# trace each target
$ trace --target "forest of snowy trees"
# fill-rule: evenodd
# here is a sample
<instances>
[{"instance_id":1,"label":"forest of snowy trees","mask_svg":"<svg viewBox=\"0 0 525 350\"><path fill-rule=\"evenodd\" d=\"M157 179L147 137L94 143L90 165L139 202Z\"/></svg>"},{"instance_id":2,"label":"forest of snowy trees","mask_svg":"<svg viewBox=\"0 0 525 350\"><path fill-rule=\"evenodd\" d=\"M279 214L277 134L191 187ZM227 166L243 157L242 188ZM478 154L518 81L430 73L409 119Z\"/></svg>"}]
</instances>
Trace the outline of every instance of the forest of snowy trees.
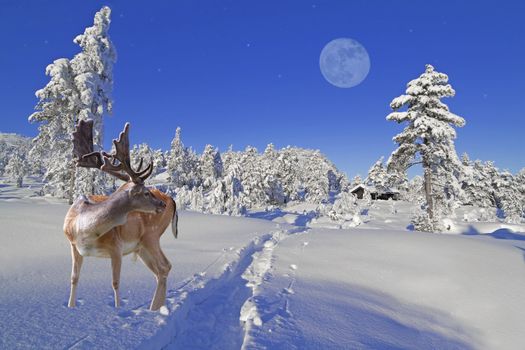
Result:
<instances>
[{"instance_id":1,"label":"forest of snowy trees","mask_svg":"<svg viewBox=\"0 0 525 350\"><path fill-rule=\"evenodd\" d=\"M373 164L365 180L358 176L351 181L319 151L292 147L277 149L270 143L262 153L250 145L243 150L229 149L223 152L208 144L201 154L183 144L181 129L174 126L174 137L168 150L152 149L145 143L133 146L130 155L135 166L142 160L153 162L154 168L149 184L159 187L174 197L180 207L215 214L242 215L249 210L281 207L300 202L312 203L317 208L315 215L328 217L333 220L359 223L356 214L371 204L369 195L360 201L349 192L352 187L361 183L380 192L395 188L401 199L415 203L421 210L413 214L413 224L416 229L431 232L447 230L441 219L452 215L459 205L469 205L487 209L471 220L492 220L496 217L510 223L524 222L525 201L525 168L516 174L497 169L491 161L470 160L465 153L460 160L455 149L456 127L465 126L465 119L452 113L440 99L454 96L455 92L448 82L448 76L427 65L424 73L407 84L405 94L394 99L390 105L393 111L386 119L405 125L405 129L393 138L396 148L386 162L382 158ZM39 133L32 141L9 144L0 139L0 174L22 187L26 175L39 176L44 183L41 194L72 200L78 195L110 193L119 186L118 180L92 169L77 168L72 157L71 133L79 119L94 119L94 145L100 149L103 142L104 117L112 112L113 66L116 61L116 51L109 37L111 9L104 7L95 15L94 24L73 40L81 49L72 59L59 58L45 68L50 82L36 93L38 103L28 121L38 124ZM407 171L414 165L422 166L422 175L408 180Z\"/></svg>"}]
</instances>

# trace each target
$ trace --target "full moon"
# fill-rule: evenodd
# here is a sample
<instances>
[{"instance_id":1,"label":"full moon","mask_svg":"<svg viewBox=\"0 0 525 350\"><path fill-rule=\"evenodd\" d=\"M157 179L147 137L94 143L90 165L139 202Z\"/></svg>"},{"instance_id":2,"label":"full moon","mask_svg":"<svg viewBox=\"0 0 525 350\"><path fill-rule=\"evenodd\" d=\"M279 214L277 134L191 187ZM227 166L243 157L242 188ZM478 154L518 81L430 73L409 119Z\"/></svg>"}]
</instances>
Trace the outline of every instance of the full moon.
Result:
<instances>
[{"instance_id":1,"label":"full moon","mask_svg":"<svg viewBox=\"0 0 525 350\"><path fill-rule=\"evenodd\" d=\"M358 41L348 38L339 38L329 42L323 49L320 56L320 69L322 74L327 81L333 85L340 88L350 88L358 85L365 79L369 72L370 68L370 61L369 56L365 48Z\"/></svg>"}]
</instances>

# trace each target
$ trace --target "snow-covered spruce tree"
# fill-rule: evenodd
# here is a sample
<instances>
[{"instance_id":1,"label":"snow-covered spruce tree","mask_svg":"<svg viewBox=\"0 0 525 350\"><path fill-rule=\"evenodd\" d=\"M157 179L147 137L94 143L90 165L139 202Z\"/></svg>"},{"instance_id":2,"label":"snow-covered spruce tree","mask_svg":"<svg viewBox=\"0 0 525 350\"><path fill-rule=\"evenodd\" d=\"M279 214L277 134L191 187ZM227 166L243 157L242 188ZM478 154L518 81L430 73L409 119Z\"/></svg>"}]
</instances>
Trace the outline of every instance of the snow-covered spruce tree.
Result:
<instances>
[{"instance_id":1,"label":"snow-covered spruce tree","mask_svg":"<svg viewBox=\"0 0 525 350\"><path fill-rule=\"evenodd\" d=\"M484 165L481 161L477 160L473 162L464 155L462 162L461 186L462 188L462 204L467 205L479 206L483 208L494 207L496 203L494 195L494 181L493 176L497 175L497 170L491 162Z\"/></svg>"},{"instance_id":2,"label":"snow-covered spruce tree","mask_svg":"<svg viewBox=\"0 0 525 350\"><path fill-rule=\"evenodd\" d=\"M72 150L71 135L78 120L90 118L95 120L94 140L97 146L102 144L102 115L111 112L112 66L116 59L115 51L108 35L110 11L109 7L104 7L95 15L94 26L87 28L83 34L76 37L73 41L81 46L82 52L78 54L70 61L64 58L56 60L46 68L46 74L50 76L50 82L42 89L36 92L39 101L35 108L36 112L29 117L29 121L40 123L39 134L34 140L29 156L31 163L36 162L43 163L46 170L44 177L45 182L44 192L68 199L72 202L74 194L83 193L100 193L103 189L104 175L98 172L82 168L76 169L72 160Z\"/></svg>"},{"instance_id":3,"label":"snow-covered spruce tree","mask_svg":"<svg viewBox=\"0 0 525 350\"><path fill-rule=\"evenodd\" d=\"M393 152L388 162L389 172L403 173L411 166L416 163L422 163L424 174L424 183L426 206L426 216L424 220L418 219L418 229L429 231L438 231L440 227L439 222L443 211L451 207L444 200L455 200L448 197L456 194L450 189L454 187L451 182L457 175L460 163L455 150L454 143L456 133L453 127L461 127L465 125L465 119L450 112L448 106L441 102L441 98L455 96L455 91L448 83L448 75L434 71L434 66L426 65L426 70L420 77L411 81L407 85L406 94L395 98L390 105L394 111L387 116L387 120L408 124L402 132L394 137L393 141L398 144L398 148ZM406 111L397 111L404 106L408 107Z\"/></svg>"},{"instance_id":4,"label":"snow-covered spruce tree","mask_svg":"<svg viewBox=\"0 0 525 350\"><path fill-rule=\"evenodd\" d=\"M72 149L71 134L74 130L75 122L79 112L80 98L79 92L74 83L74 74L68 59L62 58L55 61L46 67L46 75L50 76L50 81L44 88L37 91L35 96L40 100L35 107L36 112L30 115L29 122L34 123L39 123L39 134L33 139L29 157L30 163L41 164L45 170L43 179L46 183L43 188L43 193L68 199L72 204L75 166L72 160Z\"/></svg>"},{"instance_id":5,"label":"snow-covered spruce tree","mask_svg":"<svg viewBox=\"0 0 525 350\"><path fill-rule=\"evenodd\" d=\"M495 184L496 188L496 196L498 208L500 208L503 212L505 222L510 223L518 224L522 222L524 209L523 205L523 201L516 182L512 174L507 171L503 171L500 175Z\"/></svg>"},{"instance_id":6,"label":"snow-covered spruce tree","mask_svg":"<svg viewBox=\"0 0 525 350\"><path fill-rule=\"evenodd\" d=\"M212 187L215 182L223 176L223 170L224 172L221 156L219 151L211 145L207 144L200 158L200 168L204 186L208 188Z\"/></svg>"},{"instance_id":7,"label":"snow-covered spruce tree","mask_svg":"<svg viewBox=\"0 0 525 350\"><path fill-rule=\"evenodd\" d=\"M167 162L167 169L169 176L169 181L177 187L183 187L183 170L185 158L185 149L181 139L181 128L177 127L175 136L171 143L171 147L168 155Z\"/></svg>"},{"instance_id":8,"label":"snow-covered spruce tree","mask_svg":"<svg viewBox=\"0 0 525 350\"><path fill-rule=\"evenodd\" d=\"M247 146L245 150L242 154L239 160L239 165L243 171L241 180L245 195L243 204L249 208L264 206L267 204L268 200L264 186L264 175L260 166L261 162L261 157L257 151L257 149L251 146Z\"/></svg>"},{"instance_id":9,"label":"snow-covered spruce tree","mask_svg":"<svg viewBox=\"0 0 525 350\"><path fill-rule=\"evenodd\" d=\"M223 180L226 194L226 201L224 206L226 214L235 216L242 215L246 212L246 208L243 203L243 196L244 196L242 184L239 178L239 174L241 173L241 168L237 165L232 165L229 169L226 175Z\"/></svg>"},{"instance_id":10,"label":"snow-covered spruce tree","mask_svg":"<svg viewBox=\"0 0 525 350\"><path fill-rule=\"evenodd\" d=\"M283 187L282 175L279 171L278 162L279 155L272 143L269 143L263 153L260 166L261 166L264 178L264 187L268 201L268 204L275 205L280 205L286 203L286 198Z\"/></svg>"},{"instance_id":11,"label":"snow-covered spruce tree","mask_svg":"<svg viewBox=\"0 0 525 350\"><path fill-rule=\"evenodd\" d=\"M25 159L17 153L15 153L10 157L8 162L5 168L4 175L11 181L15 182L18 188L22 187L23 183L23 179L27 172L27 167Z\"/></svg>"},{"instance_id":12,"label":"snow-covered spruce tree","mask_svg":"<svg viewBox=\"0 0 525 350\"><path fill-rule=\"evenodd\" d=\"M93 26L86 28L83 34L77 36L73 41L81 47L81 51L70 62L74 77L74 83L79 94L80 99L78 119L94 119L93 134L95 149L102 149L103 141L103 116L112 113L113 66L117 58L115 49L108 34L110 23L111 9L105 6L95 14ZM106 177L102 172L91 169L77 168L76 172L75 189L76 195L88 193L97 194L104 192Z\"/></svg>"},{"instance_id":13,"label":"snow-covered spruce tree","mask_svg":"<svg viewBox=\"0 0 525 350\"><path fill-rule=\"evenodd\" d=\"M174 138L171 144L171 148L167 156L166 165L167 163L167 170L170 182L177 188L186 186L190 189L201 184L201 180L199 163L199 159L196 153L192 150L185 147L181 139L181 129L178 127Z\"/></svg>"},{"instance_id":14,"label":"snow-covered spruce tree","mask_svg":"<svg viewBox=\"0 0 525 350\"><path fill-rule=\"evenodd\" d=\"M289 146L278 151L275 168L281 185L284 197L284 201L287 202L301 199L301 194L300 189L301 185L298 176L298 169L300 166L298 156L294 149Z\"/></svg>"}]
</instances>

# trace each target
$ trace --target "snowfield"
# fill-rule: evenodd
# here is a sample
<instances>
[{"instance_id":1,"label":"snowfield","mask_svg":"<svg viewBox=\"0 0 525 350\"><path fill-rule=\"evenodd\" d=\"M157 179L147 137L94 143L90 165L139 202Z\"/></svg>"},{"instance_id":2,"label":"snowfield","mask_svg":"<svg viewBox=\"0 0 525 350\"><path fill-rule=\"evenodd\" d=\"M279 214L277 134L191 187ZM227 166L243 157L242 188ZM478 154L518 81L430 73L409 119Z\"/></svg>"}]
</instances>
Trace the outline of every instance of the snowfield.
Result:
<instances>
[{"instance_id":1,"label":"snowfield","mask_svg":"<svg viewBox=\"0 0 525 350\"><path fill-rule=\"evenodd\" d=\"M130 349L397 349L518 349L523 347L523 326L525 322L525 233L524 226L452 220L454 234L428 234L407 230L411 207L408 203L397 202L393 211L391 202L376 202L362 218L362 225L348 229L328 229L321 219L314 222L303 207L269 213L252 213L251 218L208 215L191 212L180 212L178 241L167 231L160 244L174 267L169 275L167 305L158 312L147 311L155 286L154 277L146 267L129 256L124 259L121 281L122 308L114 309L109 259L88 258L84 261L78 289L78 308L67 309L71 263L69 245L62 232L62 221L68 207L64 202L49 198L33 197L34 188L17 189L0 184L0 290L0 349Z\"/></svg>"}]
</instances>

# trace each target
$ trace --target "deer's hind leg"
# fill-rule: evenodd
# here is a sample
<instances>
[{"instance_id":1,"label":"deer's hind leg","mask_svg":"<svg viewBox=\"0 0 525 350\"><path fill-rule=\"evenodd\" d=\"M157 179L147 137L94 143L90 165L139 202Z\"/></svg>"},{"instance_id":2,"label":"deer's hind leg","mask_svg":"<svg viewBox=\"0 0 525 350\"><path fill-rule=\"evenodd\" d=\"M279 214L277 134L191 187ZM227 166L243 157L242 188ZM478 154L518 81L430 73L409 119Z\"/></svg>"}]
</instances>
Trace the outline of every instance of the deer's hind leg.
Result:
<instances>
[{"instance_id":1,"label":"deer's hind leg","mask_svg":"<svg viewBox=\"0 0 525 350\"><path fill-rule=\"evenodd\" d=\"M156 278L157 282L155 293L150 306L150 310L156 311L165 304L167 284L167 279L169 272L171 269L171 264L162 251L158 241L150 240L152 241L144 242L138 254L147 267L152 271Z\"/></svg>"},{"instance_id":2,"label":"deer's hind leg","mask_svg":"<svg viewBox=\"0 0 525 350\"><path fill-rule=\"evenodd\" d=\"M71 278L71 285L70 296L68 304L68 307L76 307L76 291L79 279L81 267L82 266L83 258L78 251L75 245L71 244L72 267Z\"/></svg>"}]
</instances>

